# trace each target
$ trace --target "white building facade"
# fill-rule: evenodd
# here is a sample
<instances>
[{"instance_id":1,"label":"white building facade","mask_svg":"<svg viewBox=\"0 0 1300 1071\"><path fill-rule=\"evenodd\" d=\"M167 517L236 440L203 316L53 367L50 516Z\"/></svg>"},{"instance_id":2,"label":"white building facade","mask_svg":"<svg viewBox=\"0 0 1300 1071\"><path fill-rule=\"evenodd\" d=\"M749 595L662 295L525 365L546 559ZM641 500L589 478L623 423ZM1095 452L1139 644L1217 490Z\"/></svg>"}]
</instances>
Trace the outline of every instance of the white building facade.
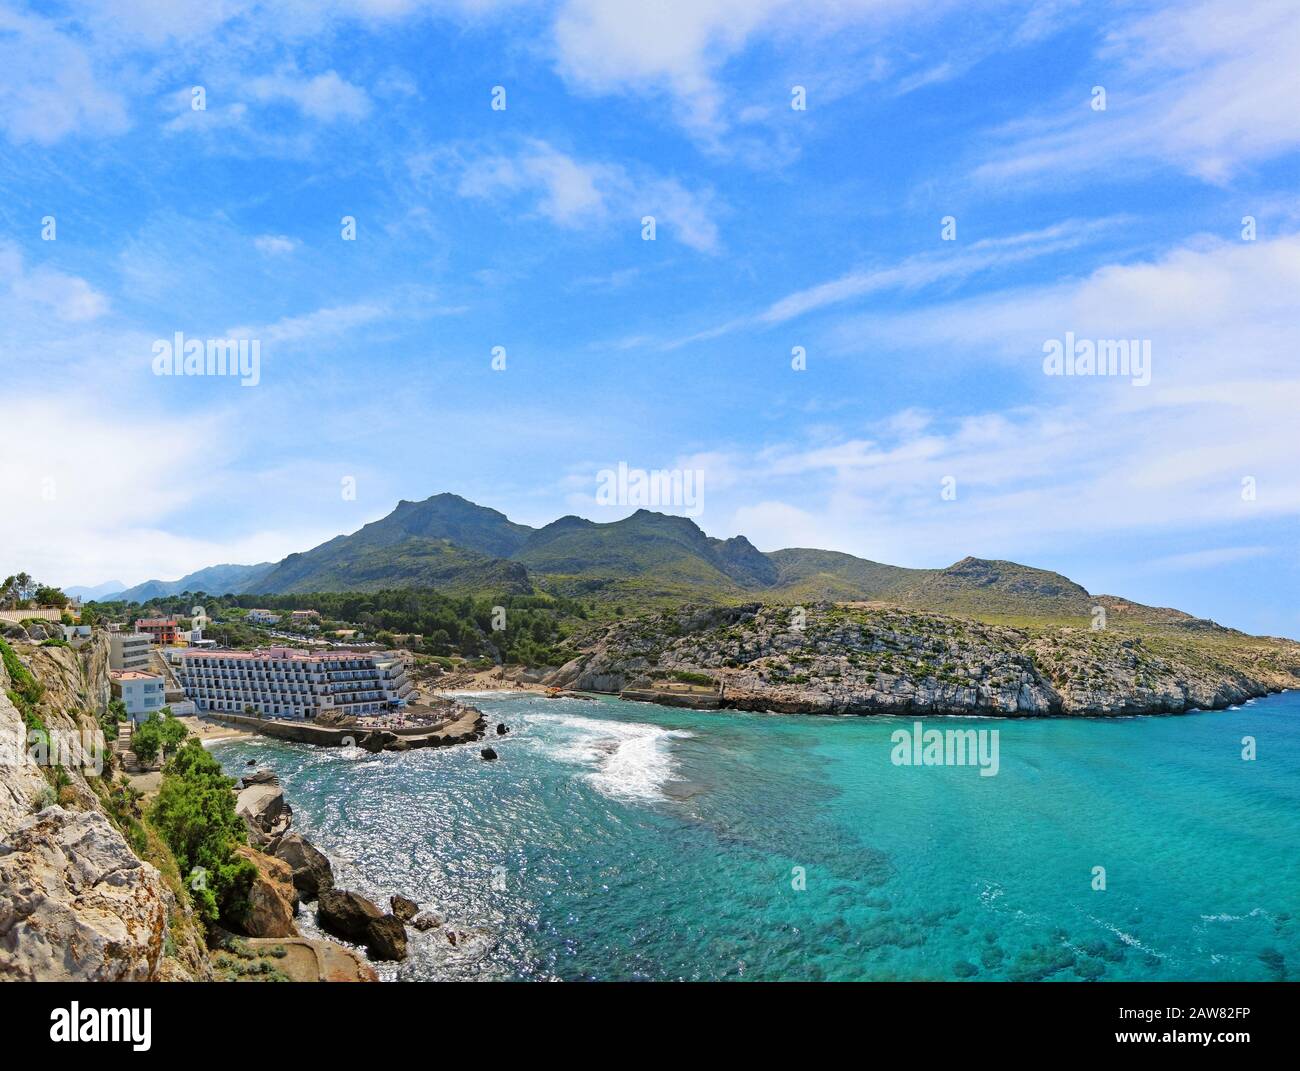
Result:
<instances>
[{"instance_id":1,"label":"white building facade","mask_svg":"<svg viewBox=\"0 0 1300 1071\"><path fill-rule=\"evenodd\" d=\"M404 706L415 687L407 680L404 663L396 655L340 650L319 653L286 648L270 648L252 651L208 650L187 649L177 654L178 676L187 696L202 711L243 713L248 706L269 717L313 719L324 711L352 715L374 715Z\"/></svg>"},{"instance_id":2,"label":"white building facade","mask_svg":"<svg viewBox=\"0 0 1300 1071\"><path fill-rule=\"evenodd\" d=\"M128 715L135 722L143 721L148 714L165 706L165 686L162 676L133 670L110 672L110 682L112 694L123 701Z\"/></svg>"},{"instance_id":3,"label":"white building facade","mask_svg":"<svg viewBox=\"0 0 1300 1071\"><path fill-rule=\"evenodd\" d=\"M142 633L112 633L110 637L109 665L111 670L122 671L133 670L137 671L146 670L149 664L152 639L150 635Z\"/></svg>"}]
</instances>

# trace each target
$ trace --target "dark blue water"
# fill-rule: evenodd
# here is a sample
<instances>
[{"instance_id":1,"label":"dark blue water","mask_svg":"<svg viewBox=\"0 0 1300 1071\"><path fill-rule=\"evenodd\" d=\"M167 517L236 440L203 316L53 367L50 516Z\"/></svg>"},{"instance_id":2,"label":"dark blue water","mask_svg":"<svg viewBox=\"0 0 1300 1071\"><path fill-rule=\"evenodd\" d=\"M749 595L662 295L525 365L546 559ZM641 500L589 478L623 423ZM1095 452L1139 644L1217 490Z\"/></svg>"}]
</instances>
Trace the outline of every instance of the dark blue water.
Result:
<instances>
[{"instance_id":1,"label":"dark blue water","mask_svg":"<svg viewBox=\"0 0 1300 1071\"><path fill-rule=\"evenodd\" d=\"M1223 712L1163 718L1017 721L930 719L925 727L998 729L999 773L985 777L975 767L897 766L890 735L911 720L691 712L609 700L587 702L508 694L470 699L513 731L495 745L501 760L485 764L476 746L376 756L263 740L218 745L215 752L234 776L254 757L280 773L298 826L334 860L340 884L382 899L398 891L437 911L460 936L454 948L442 930L412 936L411 958L385 975L404 978L708 979L1298 979L1300 970L1300 693L1287 693ZM1256 738L1258 758L1242 760L1244 736ZM1105 890L1094 889L1096 866L1105 869Z\"/></svg>"}]
</instances>

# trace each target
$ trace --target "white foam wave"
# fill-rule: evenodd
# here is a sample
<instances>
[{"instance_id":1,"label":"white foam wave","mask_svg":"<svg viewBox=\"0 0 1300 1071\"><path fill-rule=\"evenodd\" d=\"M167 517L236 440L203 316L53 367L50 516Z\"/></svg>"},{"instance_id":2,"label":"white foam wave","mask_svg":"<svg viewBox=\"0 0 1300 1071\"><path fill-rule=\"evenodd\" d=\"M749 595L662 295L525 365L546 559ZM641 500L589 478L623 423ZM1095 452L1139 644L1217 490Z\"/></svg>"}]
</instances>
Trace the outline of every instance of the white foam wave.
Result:
<instances>
[{"instance_id":1,"label":"white foam wave","mask_svg":"<svg viewBox=\"0 0 1300 1071\"><path fill-rule=\"evenodd\" d=\"M586 775L589 782L601 793L612 798L641 801L659 801L665 799L664 784L677 779L670 740L689 737L691 733L643 723L628 723L574 716L538 714L536 719L564 730L562 739L547 749L553 759L596 769Z\"/></svg>"}]
</instances>

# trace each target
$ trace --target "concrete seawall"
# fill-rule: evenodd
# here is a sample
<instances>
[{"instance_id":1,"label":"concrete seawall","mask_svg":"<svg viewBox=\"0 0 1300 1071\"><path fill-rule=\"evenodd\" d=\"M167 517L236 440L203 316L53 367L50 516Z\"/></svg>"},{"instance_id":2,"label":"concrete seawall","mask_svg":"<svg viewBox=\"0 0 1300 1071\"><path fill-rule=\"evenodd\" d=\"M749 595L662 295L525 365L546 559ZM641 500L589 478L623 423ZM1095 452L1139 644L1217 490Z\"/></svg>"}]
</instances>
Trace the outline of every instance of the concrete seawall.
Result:
<instances>
[{"instance_id":1,"label":"concrete seawall","mask_svg":"<svg viewBox=\"0 0 1300 1071\"><path fill-rule=\"evenodd\" d=\"M203 717L279 739L327 747L359 746L372 751L386 750L401 751L427 747L444 747L481 738L484 732L485 722L482 713L475 708L465 707L458 718L435 731L412 726L396 729L373 729L361 727L336 728L317 725L313 722L255 718L246 715L206 712Z\"/></svg>"}]
</instances>

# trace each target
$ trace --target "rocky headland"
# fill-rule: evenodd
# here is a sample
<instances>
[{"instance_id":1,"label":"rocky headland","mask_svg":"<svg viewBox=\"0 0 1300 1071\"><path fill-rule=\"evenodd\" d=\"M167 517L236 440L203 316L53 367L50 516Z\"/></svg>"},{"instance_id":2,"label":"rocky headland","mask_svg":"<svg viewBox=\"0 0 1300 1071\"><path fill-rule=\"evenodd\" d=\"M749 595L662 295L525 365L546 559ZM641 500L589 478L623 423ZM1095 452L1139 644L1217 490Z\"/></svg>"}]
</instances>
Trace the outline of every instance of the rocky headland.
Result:
<instances>
[{"instance_id":1,"label":"rocky headland","mask_svg":"<svg viewBox=\"0 0 1300 1071\"><path fill-rule=\"evenodd\" d=\"M670 610L594 628L576 642L580 655L544 678L551 688L618 694L628 698L696 708L827 714L962 714L1004 716L1099 716L1184 713L1194 709L1217 709L1300 685L1300 644L1289 640L1253 637L1172 611L1166 620L1125 620L1130 604L1110 599L1110 628L1043 623L1003 624L873 604L822 603L806 607L753 604Z\"/></svg>"}]
</instances>

